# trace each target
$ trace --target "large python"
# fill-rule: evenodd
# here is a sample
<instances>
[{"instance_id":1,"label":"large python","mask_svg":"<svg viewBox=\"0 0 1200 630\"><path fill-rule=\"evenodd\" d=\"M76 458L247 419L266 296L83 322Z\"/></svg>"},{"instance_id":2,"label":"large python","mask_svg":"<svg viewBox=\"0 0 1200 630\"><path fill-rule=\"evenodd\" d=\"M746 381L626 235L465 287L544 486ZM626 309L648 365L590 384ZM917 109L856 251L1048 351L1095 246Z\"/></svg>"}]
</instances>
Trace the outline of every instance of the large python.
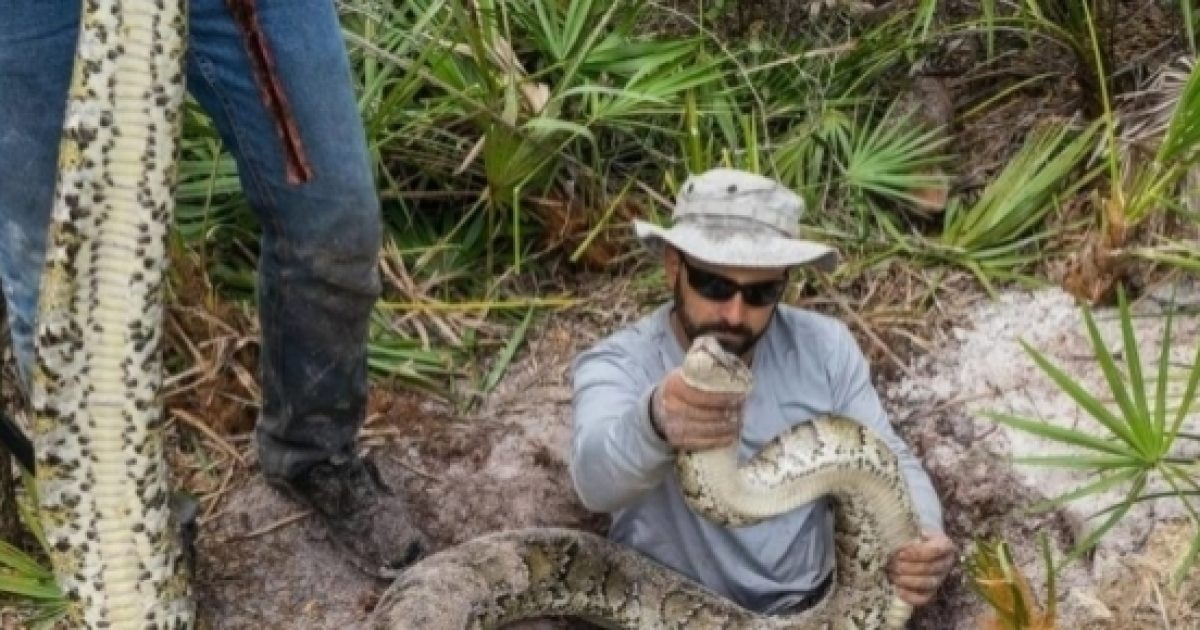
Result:
<instances>
[{"instance_id":1,"label":"large python","mask_svg":"<svg viewBox=\"0 0 1200 630\"><path fill-rule=\"evenodd\" d=\"M183 62L187 9L184 0L82 0L80 29L60 147L59 168L40 296L32 397L37 489L54 572L67 598L67 620L72 628L183 628L193 626L194 610L179 530L169 506L168 473L162 447L161 364L162 304L167 230L172 217L184 89Z\"/></svg>"},{"instance_id":2,"label":"large python","mask_svg":"<svg viewBox=\"0 0 1200 630\"><path fill-rule=\"evenodd\" d=\"M919 535L916 512L895 455L881 439L857 422L842 417L825 417L797 425L772 441L739 468L736 447L679 454L675 466L685 498L699 514L732 527L752 524L828 495L834 499L836 560L834 586L813 608L793 616L764 616L748 611L636 553L592 534L562 529L513 530L486 535L429 556L398 577L378 603L372 628L399 630L481 630L497 628L516 620L548 616L574 616L605 627L631 630L688 629L746 630L751 629L902 628L912 611L886 579L886 561L899 546ZM683 363L683 376L691 385L712 391L747 391L752 385L751 371L736 357L725 352L711 337L700 337L689 350Z\"/></svg>"},{"instance_id":3,"label":"large python","mask_svg":"<svg viewBox=\"0 0 1200 630\"><path fill-rule=\"evenodd\" d=\"M74 628L188 628L195 622L187 568L171 509L161 434L161 317L167 231L172 215L181 119L186 6L182 0L83 0L78 45L60 148L60 164L40 297L32 398L40 511L56 576L68 599L68 621ZM498 533L440 553L413 567L390 588L378 607L376 627L439 630L496 627L519 618L570 614L616 628L899 628L910 612L882 575L887 556L916 533L915 515L892 452L857 423L838 417L808 423L777 439L740 470L733 450L682 454L677 465L689 500L698 511L733 526L752 523L827 494L836 498L837 547L836 586L814 609L792 618L761 618L631 552L589 534L551 529ZM715 347L701 343L689 355L684 374L696 387L746 390L749 374Z\"/></svg>"}]
</instances>

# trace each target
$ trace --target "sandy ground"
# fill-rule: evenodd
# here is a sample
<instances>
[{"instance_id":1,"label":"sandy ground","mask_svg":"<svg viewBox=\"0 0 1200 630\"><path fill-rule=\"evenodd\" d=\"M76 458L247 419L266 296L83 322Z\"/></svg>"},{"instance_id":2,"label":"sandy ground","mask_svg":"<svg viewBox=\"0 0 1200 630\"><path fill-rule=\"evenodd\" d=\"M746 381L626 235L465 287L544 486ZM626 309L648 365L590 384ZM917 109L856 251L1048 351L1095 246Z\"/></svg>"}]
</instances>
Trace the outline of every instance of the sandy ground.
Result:
<instances>
[{"instance_id":1,"label":"sandy ground","mask_svg":"<svg viewBox=\"0 0 1200 630\"><path fill-rule=\"evenodd\" d=\"M1039 533L1048 534L1058 558L1098 523L1088 515L1120 495L1120 487L1097 502L1079 502L1049 513L1027 513L1030 504L1076 486L1084 478L1056 470L1011 465L1010 456L1058 453L1063 450L998 426L982 414L986 411L1013 413L1092 430L1097 428L1034 364L1017 340L1026 341L1093 391L1104 393L1104 380L1094 364L1080 313L1070 298L1055 288L1034 292L1008 291L997 301L981 298L967 305L929 352L913 357L907 373L877 383L895 424L924 462L943 501L947 531L964 552L976 537L997 536L1007 540L1039 598L1044 598L1044 572L1034 544ZM621 303L596 321L582 321L579 314L552 316L532 328L528 342L495 390L468 414L425 396L379 388L373 395L373 417L364 432L363 448L376 457L387 479L408 497L416 520L440 549L490 531L531 526L563 526L604 533L607 519L587 512L575 498L566 470L570 430L569 362L576 352L637 314L633 303ZM248 458L244 467L212 474L228 481L201 521L196 589L203 628L361 628L387 583L358 574L327 542L315 520L265 486L257 474L246 437L230 440ZM1194 533L1175 503L1164 500L1137 505L1123 523L1103 538L1095 553L1064 570L1058 587L1061 628L1200 628L1198 580L1192 579L1179 592L1168 589L1166 579ZM909 627L921 629L976 628L984 606L963 580L961 566L954 570L935 602L917 613ZM1163 324L1160 304L1142 299L1135 322L1142 362L1152 375ZM1200 343L1198 309L1176 316L1170 357L1177 379ZM1111 350L1125 357L1113 309L1097 309L1096 320ZM540 620L512 626L524 630L546 630L585 626L561 620ZM1185 285L1183 299L1200 305L1200 291L1195 283ZM18 627L10 611L0 611L0 627ZM1177 394L1183 383L1175 379L1168 390Z\"/></svg>"},{"instance_id":2,"label":"sandy ground","mask_svg":"<svg viewBox=\"0 0 1200 630\"><path fill-rule=\"evenodd\" d=\"M996 424L983 413L998 412L1045 420L1102 436L1106 433L1041 371L1018 342L1024 340L1103 400L1111 400L1103 375L1095 361L1081 314L1068 296L1057 290L1007 293L997 302L983 302L970 312L941 349L919 361L919 376L884 386L885 397L898 416L911 416L903 428L918 448L945 501L950 533L961 543L970 535L998 534L1012 543L1027 574L1040 593L1043 571L1033 544L1037 533L1048 533L1059 555L1082 539L1103 521L1092 514L1124 497L1127 485L1075 502L1049 514L1024 515L1033 503L1077 488L1093 479L1075 471L1010 464L1011 456L1063 454L1077 451ZM1069 566L1060 578L1059 591L1062 627L1161 627L1165 615L1175 627L1198 627L1194 613L1187 612L1196 594L1185 590L1175 595L1163 592L1161 576L1171 571L1185 547L1187 529L1178 521L1183 512L1178 501L1164 499L1136 505L1084 561ZM1200 321L1194 312L1176 315L1170 348L1171 376L1167 401L1178 400L1183 386L1184 368L1194 360L1200 332ZM1135 335L1144 373L1155 374L1164 322L1161 305L1145 299L1135 306ZM1098 309L1094 315L1103 340L1120 361L1126 357L1115 309ZM945 610L953 610L956 628L973 597L954 579L943 594ZM1185 285L1179 297L1196 304L1195 285ZM1184 423L1184 430L1194 430L1200 416L1193 412ZM1184 444L1179 452L1195 452Z\"/></svg>"},{"instance_id":3,"label":"sandy ground","mask_svg":"<svg viewBox=\"0 0 1200 630\"><path fill-rule=\"evenodd\" d=\"M1012 543L1015 555L1041 597L1043 572L1033 543L1040 531L1049 535L1059 555L1096 524L1086 518L1095 505L1081 504L1045 514L1025 514L1031 503L1077 485L1079 478L1049 470L1009 465L1009 455L1061 452L1018 433L998 428L981 413L989 410L1041 417L1086 428L1092 426L1031 361L1016 341L1023 338L1091 387L1104 385L1089 359L1090 349L1080 316L1071 299L1057 290L1006 293L1000 301L978 301L930 355L915 360L911 375L879 386L897 425L923 459L945 504L947 530L965 552L973 536L998 535ZM402 394L376 402L382 416L369 426L373 448L386 476L407 492L418 521L440 548L498 529L554 525L604 532L605 518L584 511L574 496L565 468L570 435L568 366L571 355L596 337L578 334L577 322L552 318L540 326L499 387L476 412L464 417L437 403ZM203 621L212 628L359 628L386 584L358 574L334 552L313 522L250 474L202 524L199 592ZM1164 501L1137 506L1125 523L1105 537L1089 561L1070 566L1060 580L1061 628L1157 628L1163 616L1172 617L1172 628L1199 627L1191 611L1196 592L1168 593L1163 584L1191 530L1174 518L1180 511ZM951 576L936 602L915 615L913 628L972 628L984 608L965 585L960 567ZM1154 365L1162 322L1152 301L1139 304L1138 338L1144 364ZM1200 318L1183 314L1176 319L1172 361L1189 361L1200 336ZM1112 310L1100 309L1096 317L1109 343L1120 338ZM561 628L565 622L529 622L520 628Z\"/></svg>"},{"instance_id":4,"label":"sandy ground","mask_svg":"<svg viewBox=\"0 0 1200 630\"><path fill-rule=\"evenodd\" d=\"M604 532L604 518L587 512L576 500L566 470L566 454L570 438L568 364L580 336L570 333L568 322L550 322L530 341L531 347L479 409L468 417L457 417L446 406L412 396L376 396L382 418L368 425L368 434L391 436L372 451L386 479L404 489L418 522L439 549L494 530L553 525ZM199 602L203 622L211 628L349 628L361 626L387 583L362 576L336 554L314 521L269 489L256 475L229 491L222 507L202 525ZM565 627L565 623L528 622L512 628Z\"/></svg>"}]
</instances>

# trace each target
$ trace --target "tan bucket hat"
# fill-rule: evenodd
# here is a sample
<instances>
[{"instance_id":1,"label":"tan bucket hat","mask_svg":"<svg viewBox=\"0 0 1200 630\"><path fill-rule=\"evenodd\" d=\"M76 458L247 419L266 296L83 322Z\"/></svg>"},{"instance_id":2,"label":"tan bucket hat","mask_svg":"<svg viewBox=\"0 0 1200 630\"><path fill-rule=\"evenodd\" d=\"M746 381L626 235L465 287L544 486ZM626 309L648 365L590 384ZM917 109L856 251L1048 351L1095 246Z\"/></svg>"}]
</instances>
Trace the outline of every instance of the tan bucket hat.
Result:
<instances>
[{"instance_id":1,"label":"tan bucket hat","mask_svg":"<svg viewBox=\"0 0 1200 630\"><path fill-rule=\"evenodd\" d=\"M799 196L776 181L759 175L734 169L716 168L688 178L681 187L674 209L672 226L667 228L638 220L634 221L635 234L652 250L658 251L665 241L691 257L711 264L744 267L787 267L811 264L827 270L836 267L838 256L836 250L823 244L798 238L798 225L806 206Z\"/></svg>"}]
</instances>

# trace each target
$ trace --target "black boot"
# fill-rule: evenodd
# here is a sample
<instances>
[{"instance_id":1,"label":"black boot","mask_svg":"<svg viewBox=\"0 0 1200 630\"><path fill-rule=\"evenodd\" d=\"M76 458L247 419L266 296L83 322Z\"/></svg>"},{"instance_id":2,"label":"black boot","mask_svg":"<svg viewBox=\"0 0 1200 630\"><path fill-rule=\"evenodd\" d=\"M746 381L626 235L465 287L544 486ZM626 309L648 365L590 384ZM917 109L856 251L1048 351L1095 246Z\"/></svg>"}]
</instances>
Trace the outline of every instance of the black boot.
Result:
<instances>
[{"instance_id":1,"label":"black boot","mask_svg":"<svg viewBox=\"0 0 1200 630\"><path fill-rule=\"evenodd\" d=\"M373 576L386 579L394 578L401 570L424 556L430 547L425 535L413 525L403 499L384 484L374 462L355 457L316 464L292 479L268 479L269 483L297 501L312 508L324 521L334 544L347 553L348 559L359 569Z\"/></svg>"}]
</instances>

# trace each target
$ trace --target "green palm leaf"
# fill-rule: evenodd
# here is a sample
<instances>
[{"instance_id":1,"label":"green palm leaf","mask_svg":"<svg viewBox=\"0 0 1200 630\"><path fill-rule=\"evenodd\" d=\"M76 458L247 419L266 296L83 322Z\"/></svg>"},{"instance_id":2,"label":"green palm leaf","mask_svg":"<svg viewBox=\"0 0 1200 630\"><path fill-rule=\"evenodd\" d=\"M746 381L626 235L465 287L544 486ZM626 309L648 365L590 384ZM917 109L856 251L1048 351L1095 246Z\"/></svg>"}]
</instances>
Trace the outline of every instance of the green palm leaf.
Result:
<instances>
[{"instance_id":1,"label":"green palm leaf","mask_svg":"<svg viewBox=\"0 0 1200 630\"><path fill-rule=\"evenodd\" d=\"M921 202L913 193L919 189L946 185L946 177L931 174L929 169L946 161L949 157L941 152L950 139L939 130L927 130L916 124L912 114L896 116L892 107L879 120L834 132L840 149L844 180L850 187L919 206Z\"/></svg>"},{"instance_id":2,"label":"green palm leaf","mask_svg":"<svg viewBox=\"0 0 1200 630\"><path fill-rule=\"evenodd\" d=\"M1167 397L1167 385L1170 378L1170 360L1171 338L1173 319L1173 309L1167 309L1164 325L1163 342L1160 348L1156 385L1154 411L1154 421L1155 433L1164 437L1164 443L1160 446L1165 450L1169 449L1174 441L1174 435L1166 435Z\"/></svg>"},{"instance_id":3,"label":"green palm leaf","mask_svg":"<svg viewBox=\"0 0 1200 630\"><path fill-rule=\"evenodd\" d=\"M1097 480L1055 497L1038 502L1030 506L1030 510L1034 512L1041 512L1058 508L1066 504L1089 495L1100 494L1127 482L1143 474L1143 470L1126 468L1122 470L1115 470L1104 473Z\"/></svg>"},{"instance_id":4,"label":"green palm leaf","mask_svg":"<svg viewBox=\"0 0 1200 630\"><path fill-rule=\"evenodd\" d=\"M1082 448L1108 453L1116 456L1136 458L1137 454L1119 443L1099 438L1083 431L1062 427L1040 420L1032 419L1001 413L990 412L985 415L997 422L1034 434L1042 438Z\"/></svg>"},{"instance_id":5,"label":"green palm leaf","mask_svg":"<svg viewBox=\"0 0 1200 630\"><path fill-rule=\"evenodd\" d=\"M1137 419L1140 415L1140 410L1133 402L1125 387L1123 378L1116 366L1114 359L1104 343L1089 308L1084 306L1082 310L1084 319L1097 361L1109 385L1112 394L1123 414L1123 420L1128 430L1123 438L1145 455L1149 455L1149 445L1144 443L1144 432L1139 429ZM1113 423L1121 424L1120 420L1113 416Z\"/></svg>"},{"instance_id":6,"label":"green palm leaf","mask_svg":"<svg viewBox=\"0 0 1200 630\"><path fill-rule=\"evenodd\" d=\"M1060 455L1030 456L1019 456L1013 458L1013 462L1024 465L1089 470L1095 469L1108 470L1118 468L1138 467L1141 463L1138 459L1123 455L1094 455L1062 454Z\"/></svg>"},{"instance_id":7,"label":"green palm leaf","mask_svg":"<svg viewBox=\"0 0 1200 630\"><path fill-rule=\"evenodd\" d=\"M62 592L53 582L45 583L21 576L5 575L0 575L0 592L40 600L61 600L63 596Z\"/></svg>"},{"instance_id":8,"label":"green palm leaf","mask_svg":"<svg viewBox=\"0 0 1200 630\"><path fill-rule=\"evenodd\" d=\"M945 244L972 251L1010 241L1023 236L1049 212L1056 195L1063 191L1076 189L1090 179L1091 175L1074 179L1067 185L1067 178L1089 153L1098 124L1094 123L1077 133L1064 126L1035 132L1004 169L985 189L979 200L968 209L946 216L946 224L942 239Z\"/></svg>"},{"instance_id":9,"label":"green palm leaf","mask_svg":"<svg viewBox=\"0 0 1200 630\"><path fill-rule=\"evenodd\" d=\"M1143 471L1133 479L1132 487L1125 500L1119 503L1116 508L1101 525L1091 532L1081 541L1077 544L1075 549L1067 555L1067 561L1073 561L1094 547L1105 534L1109 531L1121 520L1136 501L1147 481L1147 475Z\"/></svg>"},{"instance_id":10,"label":"green palm leaf","mask_svg":"<svg viewBox=\"0 0 1200 630\"><path fill-rule=\"evenodd\" d=\"M1043 355L1024 341L1019 341L1022 346L1035 362L1063 391L1114 435L1130 446L1137 446L1136 440L1122 419L1113 414L1104 404L1085 390L1066 373L1052 363Z\"/></svg>"},{"instance_id":11,"label":"green palm leaf","mask_svg":"<svg viewBox=\"0 0 1200 630\"><path fill-rule=\"evenodd\" d=\"M1200 383L1200 346L1188 375L1187 385L1170 430L1164 430L1168 410L1167 382L1171 380L1169 355L1172 342L1172 315L1168 312L1162 337L1152 409L1135 336L1130 306L1122 289L1118 293L1118 313L1128 377L1123 374L1101 336L1092 313L1086 305L1082 307L1083 317L1098 366L1104 374L1121 415L1108 408L1070 376L1025 342L1020 342L1038 366L1065 393L1109 431L1110 437L1106 438L1042 421L995 413L989 415L997 422L1025 432L1082 449L1086 453L1019 457L1013 459L1019 463L1093 472L1099 476L1085 485L1032 506L1035 511L1053 509L1080 498L1105 492L1122 485L1130 484L1123 500L1108 507L1093 516L1105 516L1103 522L1075 547L1068 558L1073 560L1092 547L1125 516L1134 504L1172 497L1181 501L1194 521L1200 523L1200 513L1191 506L1191 498L1200 494L1200 484L1196 481L1197 461L1193 456L1172 455L1170 451L1182 422L1187 415ZM1199 536L1183 557L1175 578L1181 576L1200 551ZM1156 472L1168 486L1145 493L1147 486Z\"/></svg>"},{"instance_id":12,"label":"green palm leaf","mask_svg":"<svg viewBox=\"0 0 1200 630\"><path fill-rule=\"evenodd\" d=\"M1176 416L1172 424L1171 430L1168 435L1173 436L1177 434L1183 421L1187 416L1191 409L1196 397L1198 385L1200 385L1200 344L1197 344L1197 348L1195 357L1192 362L1186 387L1176 412Z\"/></svg>"},{"instance_id":13,"label":"green palm leaf","mask_svg":"<svg viewBox=\"0 0 1200 630\"><path fill-rule=\"evenodd\" d=\"M1125 356L1127 361L1130 384L1137 413L1130 415L1137 419L1137 424L1147 434L1143 437L1150 438L1150 422L1152 417L1147 403L1145 379L1143 377L1141 360L1133 330L1132 319L1123 287L1119 287L1118 292L1120 322ZM1147 444L1149 448L1154 448L1157 444Z\"/></svg>"}]
</instances>

